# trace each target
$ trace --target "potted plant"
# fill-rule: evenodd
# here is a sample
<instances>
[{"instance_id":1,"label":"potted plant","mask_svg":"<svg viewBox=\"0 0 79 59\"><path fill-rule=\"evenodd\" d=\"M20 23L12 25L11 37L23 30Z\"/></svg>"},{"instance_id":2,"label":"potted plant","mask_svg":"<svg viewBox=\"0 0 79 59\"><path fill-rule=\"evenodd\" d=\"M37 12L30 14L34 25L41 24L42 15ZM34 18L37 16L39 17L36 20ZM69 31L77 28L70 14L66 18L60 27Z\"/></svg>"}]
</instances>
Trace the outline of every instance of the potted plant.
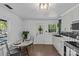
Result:
<instances>
[{"instance_id":1,"label":"potted plant","mask_svg":"<svg viewBox=\"0 0 79 59\"><path fill-rule=\"evenodd\" d=\"M29 33L28 31L23 31L22 33L23 41L26 40Z\"/></svg>"},{"instance_id":2,"label":"potted plant","mask_svg":"<svg viewBox=\"0 0 79 59\"><path fill-rule=\"evenodd\" d=\"M41 24L38 29L39 33L42 34L43 32L43 27L42 29Z\"/></svg>"}]
</instances>

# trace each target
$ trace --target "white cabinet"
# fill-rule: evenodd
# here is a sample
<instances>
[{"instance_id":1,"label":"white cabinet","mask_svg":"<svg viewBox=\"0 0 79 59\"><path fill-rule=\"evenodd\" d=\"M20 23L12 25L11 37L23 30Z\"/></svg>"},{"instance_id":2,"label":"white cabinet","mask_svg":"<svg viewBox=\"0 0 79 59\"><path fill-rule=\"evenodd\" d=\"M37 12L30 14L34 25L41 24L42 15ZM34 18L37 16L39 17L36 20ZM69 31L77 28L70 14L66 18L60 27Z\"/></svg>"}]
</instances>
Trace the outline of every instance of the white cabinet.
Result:
<instances>
[{"instance_id":1,"label":"white cabinet","mask_svg":"<svg viewBox=\"0 0 79 59\"><path fill-rule=\"evenodd\" d=\"M57 50L59 54L64 55L64 41L63 43L62 38L60 38L53 36L53 44L54 46Z\"/></svg>"},{"instance_id":2,"label":"white cabinet","mask_svg":"<svg viewBox=\"0 0 79 59\"><path fill-rule=\"evenodd\" d=\"M0 48L0 56L3 56L4 55L3 48Z\"/></svg>"},{"instance_id":3,"label":"white cabinet","mask_svg":"<svg viewBox=\"0 0 79 59\"><path fill-rule=\"evenodd\" d=\"M52 38L52 41L55 48L56 46L56 39L54 35Z\"/></svg>"},{"instance_id":4,"label":"white cabinet","mask_svg":"<svg viewBox=\"0 0 79 59\"><path fill-rule=\"evenodd\" d=\"M75 51L70 48L66 46L66 56L76 56L76 51Z\"/></svg>"},{"instance_id":5,"label":"white cabinet","mask_svg":"<svg viewBox=\"0 0 79 59\"><path fill-rule=\"evenodd\" d=\"M52 44L52 34L50 33L46 33L44 34L38 34L34 39L34 44Z\"/></svg>"},{"instance_id":6,"label":"white cabinet","mask_svg":"<svg viewBox=\"0 0 79 59\"><path fill-rule=\"evenodd\" d=\"M6 56L7 54L7 50L5 45L3 45L1 46L0 44L0 56Z\"/></svg>"},{"instance_id":7,"label":"white cabinet","mask_svg":"<svg viewBox=\"0 0 79 59\"><path fill-rule=\"evenodd\" d=\"M76 51L75 51L71 49L71 56L76 56Z\"/></svg>"},{"instance_id":8,"label":"white cabinet","mask_svg":"<svg viewBox=\"0 0 79 59\"><path fill-rule=\"evenodd\" d=\"M54 46L57 50L59 54L63 56L64 54L64 42L67 41L73 41L74 39L68 37L62 36L64 37L57 37L53 36L52 41Z\"/></svg>"},{"instance_id":9,"label":"white cabinet","mask_svg":"<svg viewBox=\"0 0 79 59\"><path fill-rule=\"evenodd\" d=\"M64 42L62 41L60 40L62 39L58 40L59 44L58 45L58 50L59 54L64 55Z\"/></svg>"},{"instance_id":10,"label":"white cabinet","mask_svg":"<svg viewBox=\"0 0 79 59\"><path fill-rule=\"evenodd\" d=\"M66 47L66 56L70 56L70 48L68 47Z\"/></svg>"}]
</instances>

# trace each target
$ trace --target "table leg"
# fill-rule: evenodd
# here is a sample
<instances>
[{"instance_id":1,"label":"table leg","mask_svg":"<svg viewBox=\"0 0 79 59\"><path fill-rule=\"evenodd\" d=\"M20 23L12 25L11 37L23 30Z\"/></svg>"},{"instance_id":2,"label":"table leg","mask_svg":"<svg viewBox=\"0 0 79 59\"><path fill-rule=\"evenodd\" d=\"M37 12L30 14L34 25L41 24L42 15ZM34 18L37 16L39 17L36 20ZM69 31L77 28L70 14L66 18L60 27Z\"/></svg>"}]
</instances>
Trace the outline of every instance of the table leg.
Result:
<instances>
[{"instance_id":1,"label":"table leg","mask_svg":"<svg viewBox=\"0 0 79 59\"><path fill-rule=\"evenodd\" d=\"M21 46L20 48L19 46L20 51L20 57L22 55L21 52L22 53L21 49L22 50Z\"/></svg>"},{"instance_id":2,"label":"table leg","mask_svg":"<svg viewBox=\"0 0 79 59\"><path fill-rule=\"evenodd\" d=\"M28 48L26 46L27 55L29 56Z\"/></svg>"}]
</instances>

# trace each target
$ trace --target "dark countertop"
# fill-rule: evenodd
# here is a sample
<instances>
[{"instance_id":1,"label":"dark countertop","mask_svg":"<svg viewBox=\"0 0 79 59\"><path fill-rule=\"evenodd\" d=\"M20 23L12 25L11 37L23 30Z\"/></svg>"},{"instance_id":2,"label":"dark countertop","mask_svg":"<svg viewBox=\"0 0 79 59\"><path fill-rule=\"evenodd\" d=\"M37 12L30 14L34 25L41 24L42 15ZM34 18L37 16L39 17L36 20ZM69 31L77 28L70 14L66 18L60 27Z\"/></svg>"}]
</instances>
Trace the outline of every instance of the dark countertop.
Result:
<instances>
[{"instance_id":1,"label":"dark countertop","mask_svg":"<svg viewBox=\"0 0 79 59\"><path fill-rule=\"evenodd\" d=\"M61 32L60 35L63 35L69 37L76 39L79 34L74 32Z\"/></svg>"}]
</instances>

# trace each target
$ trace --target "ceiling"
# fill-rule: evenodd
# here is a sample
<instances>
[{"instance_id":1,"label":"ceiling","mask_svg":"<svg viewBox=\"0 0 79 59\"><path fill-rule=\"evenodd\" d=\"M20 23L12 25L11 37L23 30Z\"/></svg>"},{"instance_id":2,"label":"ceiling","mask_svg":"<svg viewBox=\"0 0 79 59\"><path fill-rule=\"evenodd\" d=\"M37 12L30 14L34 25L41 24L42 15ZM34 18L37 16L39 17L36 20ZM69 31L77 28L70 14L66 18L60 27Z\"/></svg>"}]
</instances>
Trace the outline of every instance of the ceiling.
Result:
<instances>
[{"instance_id":1,"label":"ceiling","mask_svg":"<svg viewBox=\"0 0 79 59\"><path fill-rule=\"evenodd\" d=\"M76 5L76 3L53 3L49 4L49 9L47 10L40 10L39 8L39 4L37 3L8 3L8 5L9 5L14 9L8 9L8 8L4 6L4 7L10 11L11 12L15 14L23 19L32 18L32 19L35 18L50 18L55 19L65 12L66 11L72 7Z\"/></svg>"}]
</instances>

